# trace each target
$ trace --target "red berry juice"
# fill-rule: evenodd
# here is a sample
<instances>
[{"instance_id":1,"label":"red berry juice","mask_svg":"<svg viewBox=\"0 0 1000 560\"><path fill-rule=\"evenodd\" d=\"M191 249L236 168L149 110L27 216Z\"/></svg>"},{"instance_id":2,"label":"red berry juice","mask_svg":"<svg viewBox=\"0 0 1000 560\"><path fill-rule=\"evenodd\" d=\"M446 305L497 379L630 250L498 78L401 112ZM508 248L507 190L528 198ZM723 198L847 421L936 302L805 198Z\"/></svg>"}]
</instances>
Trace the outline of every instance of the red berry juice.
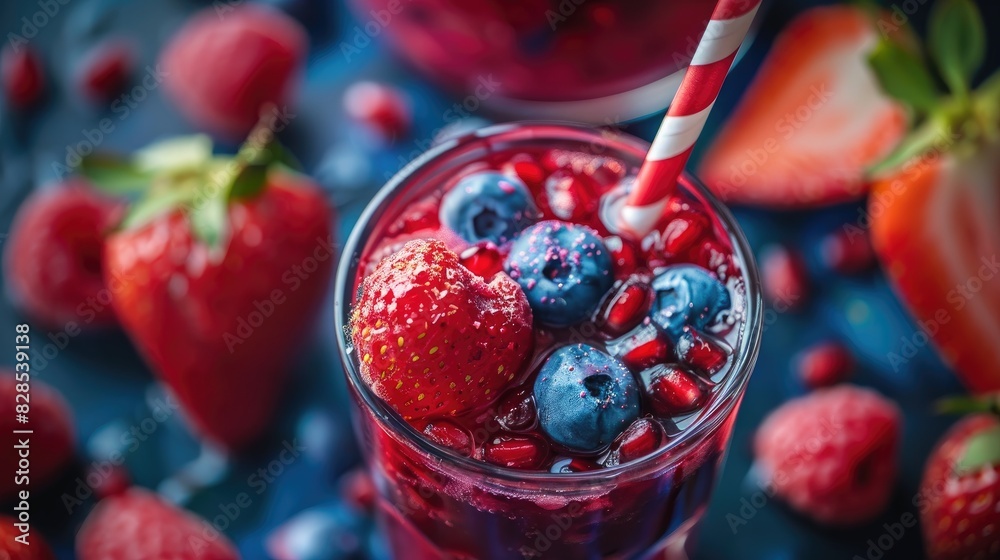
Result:
<instances>
[{"instance_id":1,"label":"red berry juice","mask_svg":"<svg viewBox=\"0 0 1000 560\"><path fill-rule=\"evenodd\" d=\"M649 86L645 101L633 95L626 103L616 103L618 110L630 111L651 102L644 112L660 110L678 85L679 72L688 65L713 10L715 3L701 0L356 0L358 17L364 22L357 29L353 44L363 43L365 38L386 33L402 56L423 72L455 90L474 94L478 102L499 106L510 100L522 115L529 103L582 102L623 95ZM553 115L554 107L547 107L547 117L569 117L565 114Z\"/></svg>"},{"instance_id":2,"label":"red berry juice","mask_svg":"<svg viewBox=\"0 0 1000 560\"><path fill-rule=\"evenodd\" d=\"M759 286L749 253L731 215L689 176L683 177L677 194L655 231L640 241L616 234L601 217L621 198L641 161L647 146L631 137L573 127L531 124L495 126L434 149L390 181L359 221L348 245L338 278L337 328L348 334L351 306L366 274L410 239L442 239L472 272L488 277L501 272L511 244L467 243L440 224L438 210L442 196L466 175L490 169L518 179L529 188L542 218L586 225L600 235L612 258L614 281L590 319L560 329L536 324L534 354L528 365L516 375L499 399L463 416L406 422L363 383L349 334L340 339L363 452L379 491L379 516L398 559L602 559L686 558L686 544L708 501L729 440L738 405L755 360L761 330ZM543 363L558 349L583 343L614 356L639 379L643 392L639 416L608 445L585 453L562 447L540 429L532 387ZM657 295L651 284L659 272L684 263L704 267L724 285L732 304L713 324L696 330L685 326L676 340L665 337L650 322L648 313Z\"/></svg>"}]
</instances>

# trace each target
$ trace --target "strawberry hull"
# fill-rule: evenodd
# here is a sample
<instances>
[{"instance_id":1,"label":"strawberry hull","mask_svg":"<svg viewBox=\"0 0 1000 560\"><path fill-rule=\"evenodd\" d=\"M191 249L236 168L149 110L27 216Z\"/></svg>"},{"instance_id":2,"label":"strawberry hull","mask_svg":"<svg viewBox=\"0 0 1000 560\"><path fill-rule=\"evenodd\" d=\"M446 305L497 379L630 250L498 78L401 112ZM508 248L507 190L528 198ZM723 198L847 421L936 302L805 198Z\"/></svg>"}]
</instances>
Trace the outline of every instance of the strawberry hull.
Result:
<instances>
[{"instance_id":1,"label":"strawberry hull","mask_svg":"<svg viewBox=\"0 0 1000 560\"><path fill-rule=\"evenodd\" d=\"M137 229L120 232L110 237L105 246L105 276L126 278L112 302L121 322L153 370L175 393L198 433L229 448L242 448L265 430L279 401L295 351L300 346L325 294L335 259L328 208L315 187L289 176L275 175L259 197L234 203L229 207L230 229L224 251L210 248L192 237L186 216L180 210Z\"/></svg>"},{"instance_id":2,"label":"strawberry hull","mask_svg":"<svg viewBox=\"0 0 1000 560\"><path fill-rule=\"evenodd\" d=\"M544 184L547 174L589 173L598 207L608 206L623 194L617 180L635 172L647 147L627 137L609 139L585 129L545 125L516 125L490 128L436 149L391 182L369 207L349 241L337 280L337 330L354 405L355 428L379 493L379 516L397 557L503 559L534 558L680 558L708 501L760 340L759 284L744 242L727 212L690 178L682 179L678 210L705 212L704 238L726 254L696 287L653 294L649 283L685 257L658 251L654 271L644 255L621 259L623 243L589 224L603 225L600 215L586 216L586 225L553 221L552 192L533 191L541 220L497 248L508 264L488 280L503 283L513 257L521 260L521 274L510 275L527 295L537 285L556 291L557 263L595 257L600 243L607 243L612 265L581 273L613 279L590 315L575 323L535 312L548 302L530 295L534 344L521 368L504 367L505 385L474 389L461 385L473 368L457 368L480 340L469 341L468 348L439 346L434 334L412 337L401 331L398 321L452 336L452 321L445 330L430 299L465 314L466 299L453 296L482 282L459 264L459 256L476 243L455 238L453 230L428 228L417 235L400 227L415 207L437 212L433 202L473 173L506 169L506 177L523 177L525 186ZM732 320L701 325L732 348L721 367L699 372L707 392L696 409L658 418L641 392L637 406L624 397L638 390L638 369L683 360L648 314L667 312L659 320L669 324L671 314L708 307L702 300L717 287L734 301ZM571 422L556 424L562 403L584 402L597 371L608 371L622 400L604 408L616 411L607 421L622 427L608 435L575 439ZM395 394L416 384L427 400L449 404L412 417L410 393ZM613 364L646 336L663 343L640 359ZM429 252L449 282L429 281L423 256ZM652 436L649 441L632 441L619 431L641 432L644 424ZM584 240L590 254L576 253L575 246L551 247L572 239ZM439 355L445 353L429 368L411 368L426 354ZM548 261L531 263L530 253L547 246ZM459 398L477 397L480 406L451 406ZM627 296L638 300L625 307L622 293L626 286L641 286ZM560 391L567 390L541 400L538 391ZM380 300L385 306L374 313L367 308ZM664 227L679 216L672 214L664 218ZM553 276L531 276L537 268ZM588 297L567 290L566 298ZM568 383L548 377L566 374ZM531 161L548 163L524 170ZM499 353L513 359L510 348Z\"/></svg>"}]
</instances>

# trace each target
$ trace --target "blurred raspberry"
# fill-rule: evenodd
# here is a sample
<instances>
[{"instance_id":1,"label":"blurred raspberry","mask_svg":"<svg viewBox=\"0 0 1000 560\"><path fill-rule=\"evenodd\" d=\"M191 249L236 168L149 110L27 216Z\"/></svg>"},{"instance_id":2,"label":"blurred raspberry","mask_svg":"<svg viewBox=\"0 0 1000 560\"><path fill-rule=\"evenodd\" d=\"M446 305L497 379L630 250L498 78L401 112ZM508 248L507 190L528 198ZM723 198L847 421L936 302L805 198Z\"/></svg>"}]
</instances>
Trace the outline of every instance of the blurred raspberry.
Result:
<instances>
[{"instance_id":1,"label":"blurred raspberry","mask_svg":"<svg viewBox=\"0 0 1000 560\"><path fill-rule=\"evenodd\" d=\"M897 471L897 452L901 428L901 415L893 403L871 390L848 385L821 390L785 403L766 418L756 434L755 451L760 471L773 487L775 494L789 503L791 507L821 523L840 526L859 524L873 519L884 510L893 492Z\"/></svg>"},{"instance_id":2,"label":"blurred raspberry","mask_svg":"<svg viewBox=\"0 0 1000 560\"><path fill-rule=\"evenodd\" d=\"M229 139L241 139L260 120L262 108L270 104L278 106L277 111L285 113L281 105L289 100L295 76L302 65L308 46L306 32L296 21L278 10L259 5L243 4L236 7L208 8L195 15L178 31L166 46L161 56L166 89L183 114L197 127L205 129Z\"/></svg>"}]
</instances>

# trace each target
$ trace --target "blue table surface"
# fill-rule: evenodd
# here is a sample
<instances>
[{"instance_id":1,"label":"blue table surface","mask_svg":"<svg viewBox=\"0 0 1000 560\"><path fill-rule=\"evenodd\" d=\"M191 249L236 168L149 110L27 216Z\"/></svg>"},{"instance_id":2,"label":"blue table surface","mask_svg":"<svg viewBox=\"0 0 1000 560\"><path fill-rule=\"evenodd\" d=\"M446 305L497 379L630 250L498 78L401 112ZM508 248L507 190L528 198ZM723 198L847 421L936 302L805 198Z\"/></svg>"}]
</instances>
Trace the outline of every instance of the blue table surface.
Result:
<instances>
[{"instance_id":1,"label":"blue table surface","mask_svg":"<svg viewBox=\"0 0 1000 560\"><path fill-rule=\"evenodd\" d=\"M859 205L845 205L820 211L783 213L737 208L737 215L755 249L775 241L797 247L806 255L813 284L809 301L797 312L767 311L763 347L737 423L728 461L704 522L698 557L704 559L844 559L869 557L871 545L907 512L917 513L912 501L929 448L954 419L930 414L932 400L961 388L928 347L895 368L887 357L917 331L878 271L849 277L824 273L817 259L818 241L823 234L858 218ZM33 359L36 376L58 387L70 401L77 424L81 467L124 450L127 466L138 484L157 489L223 527L248 560L268 558L264 542L275 529L304 510L338 501L337 478L359 460L350 429L341 370L334 342L332 301L327 301L312 339L298 358L285 406L265 440L246 455L225 461L193 440L178 414L157 414L164 394L121 332L72 337L64 347L36 345ZM906 417L900 460L901 470L891 506L879 520L850 530L834 530L814 525L763 494L751 471L750 441L762 418L779 403L804 391L789 373L790 357L808 344L828 337L845 342L859 357L856 383L874 387L898 402ZM273 0L309 27L312 52L295 108L297 116L281 137L324 185L340 216L340 239L344 240L361 209L381 183L426 146L434 131L446 124L446 110L455 101L397 62L377 40L347 62L338 47L359 23L341 3L300 0ZM56 177L53 162L65 160L67 150L85 140L100 118L112 117L115 128L100 139L100 149L129 151L164 136L191 131L156 88L125 116L83 106L68 95L72 66L87 46L107 35L123 35L135 41L143 66L154 63L158 48L189 12L211 3L180 0L59 0L59 9L30 41L44 52L51 78L50 97L43 112L25 116L0 107L0 231L6 231L19 204L32 189ZM340 100L344 87L361 78L383 80L404 89L413 101L415 124L412 136L381 146L344 117ZM797 12L818 2L779 0L772 1L758 37L732 74L710 120L700 151L725 119L759 65L777 31ZM67 507L61 496L75 491L82 471L76 469L35 500L35 521L63 558L72 558L72 537L94 500ZM344 518L337 547L315 558L387 558L380 539L363 519ZM39 6L37 0L7 1L0 8L0 31L16 33ZM922 558L919 530L913 528L894 540L884 558ZM6 298L0 301L0 332L12 332L23 319ZM297 437L305 450L288 465L275 462L284 442ZM149 437L123 450L121 434L145 421ZM623 126L628 132L650 139L658 121L657 117ZM928 10L916 1L900 3L900 8L913 8L915 24L922 26ZM252 503L226 518L227 506L246 492ZM989 23L1000 21L998 3L981 0ZM13 365L13 353L3 352L0 365ZM993 44L990 59L995 68L1000 43ZM263 467L274 475L253 478ZM491 120L482 110L474 117Z\"/></svg>"}]
</instances>

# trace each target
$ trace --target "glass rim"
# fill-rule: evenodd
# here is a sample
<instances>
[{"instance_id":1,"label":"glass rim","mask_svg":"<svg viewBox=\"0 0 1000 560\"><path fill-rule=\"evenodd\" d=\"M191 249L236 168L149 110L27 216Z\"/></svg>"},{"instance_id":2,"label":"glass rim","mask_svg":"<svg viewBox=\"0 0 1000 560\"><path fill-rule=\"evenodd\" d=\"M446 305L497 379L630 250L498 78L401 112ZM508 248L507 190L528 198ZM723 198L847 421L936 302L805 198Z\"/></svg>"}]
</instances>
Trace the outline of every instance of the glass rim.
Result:
<instances>
[{"instance_id":1,"label":"glass rim","mask_svg":"<svg viewBox=\"0 0 1000 560\"><path fill-rule=\"evenodd\" d=\"M623 464L591 471L564 473L519 470L486 463L433 444L385 402L375 395L362 379L347 349L347 326L354 283L360 261L359 251L363 242L368 239L375 224L373 218L384 204L408 185L409 178L419 170L445 157L454 149L468 142L497 137L521 128L547 127L564 135L576 135L582 140L598 138L610 148L634 152L641 160L650 144L619 130L610 138L594 127L550 121L519 121L488 126L449 140L431 148L402 168L379 190L360 215L343 249L336 276L334 300L335 325L339 354L351 389L380 423L407 444L441 462L464 472L478 472L492 479L513 483L538 482L561 483L602 482L658 466L662 457L679 448L688 448L716 430L734 410L745 390L758 356L763 329L761 288L757 267L745 236L730 210L723 204L694 176L684 172L689 183L717 214L733 246L734 253L744 266L747 329L734 350L736 358L722 392L711 409L706 409L692 425L662 447L640 459ZM546 135L539 135L531 139L545 141ZM552 139L561 138L550 133Z\"/></svg>"}]
</instances>

